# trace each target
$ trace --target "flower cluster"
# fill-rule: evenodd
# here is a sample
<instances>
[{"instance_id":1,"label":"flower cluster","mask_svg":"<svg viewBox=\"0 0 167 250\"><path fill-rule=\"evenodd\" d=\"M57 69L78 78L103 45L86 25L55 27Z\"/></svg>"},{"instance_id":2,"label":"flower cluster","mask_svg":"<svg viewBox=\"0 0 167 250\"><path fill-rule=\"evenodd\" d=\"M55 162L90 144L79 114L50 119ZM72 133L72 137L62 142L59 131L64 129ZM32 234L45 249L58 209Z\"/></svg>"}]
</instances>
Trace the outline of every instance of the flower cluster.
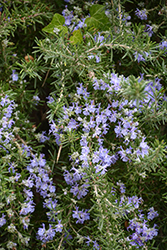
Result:
<instances>
[{"instance_id":1,"label":"flower cluster","mask_svg":"<svg viewBox=\"0 0 167 250\"><path fill-rule=\"evenodd\" d=\"M55 209L57 204L56 194L55 193L56 189L52 179L50 176L51 171L44 158L44 154L40 154L39 157L32 153L32 148L24 144L19 145L18 142L16 142L21 154L21 156L29 161L29 164L25 167L26 177L22 178L22 174L18 170L18 164L9 161L8 166L9 177L9 182L22 187L21 189L22 195L25 199L24 201L20 202L19 207L15 205L16 197L15 193L11 192L6 198L6 205L8 209L6 214L2 212L0 220L0 227L4 227L7 222L7 217L13 220L15 216L14 217L15 209L19 215L19 218L16 217L15 220L20 222L24 230L28 232L30 225L30 217L35 210L34 195L33 191L35 187L37 192L43 197L43 207L48 210L47 214L49 222L54 220L56 213ZM11 118L14 114L16 105L13 100L12 102L7 94L5 96L1 98L0 104L3 109L1 120L1 142L3 146L2 149L9 153L13 148L13 143L16 139L14 132L17 129L14 127L15 121ZM53 235L54 238L55 232L61 232L63 227L59 219L57 225L56 223L53 229L50 227L43 236L42 232L40 228L38 234L39 235L38 239L40 239L44 242L49 241ZM19 237L21 244L28 245L29 238L23 237L14 224L10 224L8 227L8 233L15 233ZM12 246L14 246L17 244L11 242Z\"/></svg>"},{"instance_id":2,"label":"flower cluster","mask_svg":"<svg viewBox=\"0 0 167 250\"><path fill-rule=\"evenodd\" d=\"M131 242L129 243L133 246L142 246L145 244L143 243L153 239L153 237L157 236L158 232L157 228L155 227L157 226L155 223L153 228L149 228L147 224L147 220L145 220L142 218L143 216L142 212L140 215L140 219L136 218L133 219L128 222L130 223L127 229L130 230L135 231L131 236L126 239Z\"/></svg>"},{"instance_id":3,"label":"flower cluster","mask_svg":"<svg viewBox=\"0 0 167 250\"><path fill-rule=\"evenodd\" d=\"M166 19L166 7L148 2L147 10L144 2L138 4L118 1L80 1L70 0L60 1L53 6L34 0L24 4L19 0L17 4L17 13L14 4L9 5L7 0L0 4L0 14L5 22L0 22L1 40L0 55L4 74L0 75L0 187L0 222L1 236L0 249L89 249L151 249L157 245L163 248L163 242L159 242L163 236L165 242L166 229L165 224L167 218L160 213L165 207L164 181L167 177L166 164L166 145L167 99L165 87L166 77L166 61L167 43L165 36L164 24ZM27 41L26 49L36 55L34 61L23 60L22 41L22 31L26 31ZM35 31L43 26L47 19L51 22L41 30L45 32L45 40ZM36 51L32 52L33 42L31 38L39 35ZM61 13L53 13L55 6ZM160 227L162 236L156 237ZM157 16L156 24L151 21ZM135 6L129 13L129 6Z\"/></svg>"},{"instance_id":4,"label":"flower cluster","mask_svg":"<svg viewBox=\"0 0 167 250\"><path fill-rule=\"evenodd\" d=\"M49 225L49 229L47 230L45 229L45 225L43 222L42 227L43 228L39 228L37 234L37 239L41 241L43 243L45 243L49 241L53 240L54 236L55 236L56 232L62 232L63 225L61 224L61 220L58 220L58 224L57 224L54 229L50 223Z\"/></svg>"},{"instance_id":5,"label":"flower cluster","mask_svg":"<svg viewBox=\"0 0 167 250\"><path fill-rule=\"evenodd\" d=\"M114 99L115 93L121 93L123 88L122 81L129 81L129 79L119 77L115 74L106 75L104 79L98 79L94 77L93 81L94 97L100 93L105 96L106 100L110 95L109 104L105 107L100 102L96 103L91 97L91 93L83 86L83 82L76 85L76 102L72 101L70 106L63 106L62 118L57 119L56 123L53 119L50 125L50 133L55 136L57 144L60 145L65 141L67 136L71 136L75 140L75 136L77 133L77 140L81 151L75 151L73 147L70 155L71 169L65 169L64 174L64 178L68 186L70 186L69 191L75 197L79 200L88 195L92 173L103 176L120 158L123 162L140 161L140 157L143 158L149 154L150 146L146 143L146 138L138 127L139 123L137 121L136 116L137 112L141 113L143 111L137 108L136 103L124 98ZM136 196L130 197L122 196L119 203L116 199L117 209L115 212L115 216L119 215L123 216L133 212L137 209L142 202L142 199ZM148 102L150 107L154 101L154 93L153 89L160 89L161 86L157 78L154 85L151 81L146 81L145 89L146 93L146 99L142 100L139 107L142 107L143 103L147 104ZM140 241L134 241L134 237L126 239L131 239L131 244L143 245L143 244L157 235L157 229L151 229L140 221L142 236L138 234L138 238L143 237L148 232L147 236ZM115 139L120 141L114 147L112 151L108 150L104 145L104 141L107 134L111 132L111 128L115 134ZM79 206L76 206L72 216L77 219L76 224L80 223L83 224L85 220L90 220L90 215L83 210L79 210ZM123 183L118 182L121 194L125 194L125 187ZM146 228L146 231L142 231L142 228ZM132 229L130 225L130 224L128 229ZM52 104L48 102L48 106ZM127 206L129 208L122 209Z\"/></svg>"},{"instance_id":6,"label":"flower cluster","mask_svg":"<svg viewBox=\"0 0 167 250\"><path fill-rule=\"evenodd\" d=\"M147 20L147 10L146 9L140 10L137 8L135 12L135 15L142 20Z\"/></svg>"}]
</instances>

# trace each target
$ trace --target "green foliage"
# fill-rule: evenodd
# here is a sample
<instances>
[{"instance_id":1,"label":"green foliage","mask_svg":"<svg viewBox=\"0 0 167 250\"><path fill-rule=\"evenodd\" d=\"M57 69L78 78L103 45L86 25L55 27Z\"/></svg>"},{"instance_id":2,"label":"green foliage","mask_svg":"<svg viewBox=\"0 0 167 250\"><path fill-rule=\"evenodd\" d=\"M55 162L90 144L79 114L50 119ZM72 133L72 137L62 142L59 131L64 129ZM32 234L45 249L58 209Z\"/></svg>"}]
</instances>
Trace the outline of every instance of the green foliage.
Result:
<instances>
[{"instance_id":1,"label":"green foliage","mask_svg":"<svg viewBox=\"0 0 167 250\"><path fill-rule=\"evenodd\" d=\"M131 100L134 101L136 100L136 104L139 109L139 102L146 99L147 97L147 93L145 89L147 84L147 82L143 80L139 81L139 78L137 79L132 75L129 76L129 81L126 81L122 83L122 86L123 88L120 93L122 95L126 98Z\"/></svg>"},{"instance_id":2,"label":"green foliage","mask_svg":"<svg viewBox=\"0 0 167 250\"><path fill-rule=\"evenodd\" d=\"M55 14L53 17L53 18L50 24L43 28L42 30L45 32L51 33L52 34L56 34L60 33L60 36L66 34L68 31L67 27L63 26L65 22L65 18L61 15L59 14Z\"/></svg>"},{"instance_id":3,"label":"green foliage","mask_svg":"<svg viewBox=\"0 0 167 250\"><path fill-rule=\"evenodd\" d=\"M70 38L71 43L74 44L81 43L83 40L82 35L80 31L81 30L75 30L74 32L73 30L72 36Z\"/></svg>"},{"instance_id":4,"label":"green foliage","mask_svg":"<svg viewBox=\"0 0 167 250\"><path fill-rule=\"evenodd\" d=\"M105 7L101 5L97 4L93 5L92 5L89 10L90 14L90 17L86 18L85 22L88 28L94 28L99 29L103 31L108 30L108 29L110 26L109 20L107 16L105 14Z\"/></svg>"},{"instance_id":5,"label":"green foliage","mask_svg":"<svg viewBox=\"0 0 167 250\"><path fill-rule=\"evenodd\" d=\"M2 7L0 18L0 175L0 249L7 249L115 249L166 249L167 233L166 223L167 181L166 161L167 147L166 125L167 121L166 73L166 8L163 1L145 1L141 4L136 1L105 1L85 2L74 0L67 1L39 0L0 1ZM154 220L148 215L153 208ZM136 13L136 8L145 11L144 13ZM151 25L152 31L148 30Z\"/></svg>"}]
</instances>

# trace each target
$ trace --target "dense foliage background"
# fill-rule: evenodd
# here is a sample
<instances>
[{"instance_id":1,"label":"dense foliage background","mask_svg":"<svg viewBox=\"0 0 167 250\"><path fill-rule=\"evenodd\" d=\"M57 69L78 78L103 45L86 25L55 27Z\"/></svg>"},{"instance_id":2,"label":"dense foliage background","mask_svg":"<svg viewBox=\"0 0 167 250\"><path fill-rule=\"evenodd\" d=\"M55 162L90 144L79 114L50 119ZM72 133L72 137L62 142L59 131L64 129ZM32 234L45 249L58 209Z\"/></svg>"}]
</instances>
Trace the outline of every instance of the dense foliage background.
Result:
<instances>
[{"instance_id":1,"label":"dense foliage background","mask_svg":"<svg viewBox=\"0 0 167 250\"><path fill-rule=\"evenodd\" d=\"M146 1L115 0L107 1L47 0L24 0L0 1L0 188L0 250L7 249L140 249L167 249L167 243L167 165L166 161L167 143L167 89L166 85L167 75L166 61L167 57L167 1Z\"/></svg>"}]
</instances>

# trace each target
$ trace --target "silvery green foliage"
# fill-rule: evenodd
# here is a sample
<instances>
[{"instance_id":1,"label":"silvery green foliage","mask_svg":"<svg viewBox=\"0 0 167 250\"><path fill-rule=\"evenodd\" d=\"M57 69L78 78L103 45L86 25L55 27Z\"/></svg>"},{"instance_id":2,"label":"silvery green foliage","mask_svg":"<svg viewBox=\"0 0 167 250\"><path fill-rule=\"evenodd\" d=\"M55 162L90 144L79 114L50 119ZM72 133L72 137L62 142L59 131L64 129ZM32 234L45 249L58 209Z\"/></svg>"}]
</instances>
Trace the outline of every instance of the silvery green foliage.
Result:
<instances>
[{"instance_id":1,"label":"silvery green foliage","mask_svg":"<svg viewBox=\"0 0 167 250\"><path fill-rule=\"evenodd\" d=\"M166 97L164 79L166 79L166 41L164 36L159 42L155 42L154 37L165 20L165 15L162 10L163 21L158 20L156 24L149 20L151 13L158 11L158 7L148 9L144 3L137 5L132 14L126 11L128 0L123 3L119 1L85 2L83 6L79 1L59 1L61 13L52 13L49 23L42 23L42 30L45 36L40 39L36 38L36 45L33 57L28 56L19 60L10 48L9 34L15 31L16 27L10 19L4 19L8 29L3 28L1 46L8 64L13 60L13 64L6 85L2 84L0 95L0 136L1 164L0 183L1 187L0 210L0 231L2 239L0 245L2 249L131 249L158 249L158 235L160 228L159 222L162 217L162 207L164 203L161 196L166 199L166 194L160 190L166 177L166 139L163 130L167 120ZM47 128L43 130L39 122L33 123L33 113L37 112L38 117L43 109L41 122L47 117ZM21 26L23 20L29 20L31 15L35 23L40 21L37 13L26 14L19 22ZM9 3L11 9L15 9L14 4L9 1L0 8L7 12ZM34 1L41 14L44 8ZM27 3L27 8L33 4L32 0ZM5 74L9 75L8 68Z\"/></svg>"}]
</instances>

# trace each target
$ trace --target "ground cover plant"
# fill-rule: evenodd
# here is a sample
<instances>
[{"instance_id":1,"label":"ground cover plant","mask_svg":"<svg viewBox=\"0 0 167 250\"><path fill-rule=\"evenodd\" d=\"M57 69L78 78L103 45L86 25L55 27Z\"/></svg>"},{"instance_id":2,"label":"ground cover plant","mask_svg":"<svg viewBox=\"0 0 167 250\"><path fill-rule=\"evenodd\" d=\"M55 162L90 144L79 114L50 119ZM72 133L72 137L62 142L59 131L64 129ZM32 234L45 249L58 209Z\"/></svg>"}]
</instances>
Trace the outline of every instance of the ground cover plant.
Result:
<instances>
[{"instance_id":1,"label":"ground cover plant","mask_svg":"<svg viewBox=\"0 0 167 250\"><path fill-rule=\"evenodd\" d=\"M167 41L166 37L167 7L165 1L124 1L118 0L104 1L50 0L46 1L30 0L0 1L0 157L0 250L9 249L56 249L60 250L85 249L167 249L167 211L166 207L167 197L167 165L166 161L167 145L167 95L166 87L167 71L166 67Z\"/></svg>"}]
</instances>

